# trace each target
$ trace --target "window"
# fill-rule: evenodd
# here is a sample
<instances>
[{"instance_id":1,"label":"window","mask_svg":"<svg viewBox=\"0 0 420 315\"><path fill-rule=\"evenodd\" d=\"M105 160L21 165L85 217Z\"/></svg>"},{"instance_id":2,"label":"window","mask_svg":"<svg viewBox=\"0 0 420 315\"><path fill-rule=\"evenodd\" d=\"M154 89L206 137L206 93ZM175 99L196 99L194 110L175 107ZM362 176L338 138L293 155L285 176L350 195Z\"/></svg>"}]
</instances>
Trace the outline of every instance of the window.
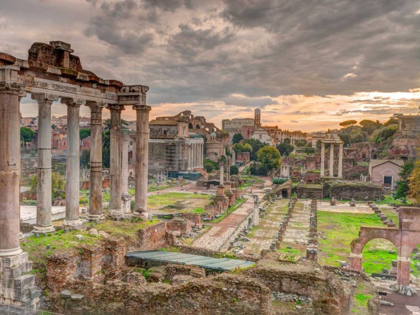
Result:
<instances>
[{"instance_id":1,"label":"window","mask_svg":"<svg viewBox=\"0 0 420 315\"><path fill-rule=\"evenodd\" d=\"M387 184L392 185L392 176L384 176L384 184Z\"/></svg>"}]
</instances>

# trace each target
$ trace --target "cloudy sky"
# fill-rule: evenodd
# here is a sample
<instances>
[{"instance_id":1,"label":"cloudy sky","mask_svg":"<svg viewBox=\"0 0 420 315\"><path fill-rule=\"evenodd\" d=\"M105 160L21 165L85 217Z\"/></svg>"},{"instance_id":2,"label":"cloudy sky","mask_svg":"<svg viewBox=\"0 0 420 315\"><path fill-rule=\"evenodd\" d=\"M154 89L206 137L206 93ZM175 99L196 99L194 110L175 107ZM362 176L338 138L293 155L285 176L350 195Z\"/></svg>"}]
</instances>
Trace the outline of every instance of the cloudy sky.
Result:
<instances>
[{"instance_id":1,"label":"cloudy sky","mask_svg":"<svg viewBox=\"0 0 420 315\"><path fill-rule=\"evenodd\" d=\"M220 126L222 118L253 117L253 108L261 108L263 123L286 129L311 131L337 127L339 122L348 119L374 119L385 120L394 113L417 114L420 103L420 2L416 0L117 0L0 0L0 51L25 59L32 43L59 40L71 43L76 55L80 56L83 67L106 79L118 79L127 84L142 84L150 86L148 102L153 108L151 115L171 115L190 108L195 115L203 115ZM28 97L22 101L22 115L35 116L38 109ZM57 104L52 110L55 115L65 114L65 106ZM127 108L122 117L133 120L134 112Z\"/></svg>"}]
</instances>

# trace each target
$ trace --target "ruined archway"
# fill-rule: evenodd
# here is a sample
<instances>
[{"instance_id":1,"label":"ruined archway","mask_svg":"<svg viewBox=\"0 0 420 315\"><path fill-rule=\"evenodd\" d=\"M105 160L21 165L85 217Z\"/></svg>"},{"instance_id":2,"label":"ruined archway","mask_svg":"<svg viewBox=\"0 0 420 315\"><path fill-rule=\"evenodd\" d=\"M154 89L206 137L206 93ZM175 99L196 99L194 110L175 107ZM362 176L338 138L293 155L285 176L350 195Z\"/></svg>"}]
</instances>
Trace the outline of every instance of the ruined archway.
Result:
<instances>
[{"instance_id":1,"label":"ruined archway","mask_svg":"<svg viewBox=\"0 0 420 315\"><path fill-rule=\"evenodd\" d=\"M397 248L391 241L384 239L379 238L375 238L367 242L364 247L362 253L362 263L363 271L369 275L378 274L388 274L395 279L397 274L397 260L398 256L397 252Z\"/></svg>"}]
</instances>

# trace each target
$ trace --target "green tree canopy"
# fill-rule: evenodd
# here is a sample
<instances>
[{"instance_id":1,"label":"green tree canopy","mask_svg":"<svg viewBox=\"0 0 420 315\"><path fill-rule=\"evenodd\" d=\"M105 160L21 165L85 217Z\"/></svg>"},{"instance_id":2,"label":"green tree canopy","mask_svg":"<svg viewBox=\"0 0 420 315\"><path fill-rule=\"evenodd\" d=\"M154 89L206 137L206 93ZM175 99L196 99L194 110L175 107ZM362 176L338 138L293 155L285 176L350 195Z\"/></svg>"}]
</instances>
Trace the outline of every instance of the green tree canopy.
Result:
<instances>
[{"instance_id":1,"label":"green tree canopy","mask_svg":"<svg viewBox=\"0 0 420 315\"><path fill-rule=\"evenodd\" d=\"M244 139L242 135L243 134L237 133L232 137L232 143L234 144L238 143Z\"/></svg>"},{"instance_id":2,"label":"green tree canopy","mask_svg":"<svg viewBox=\"0 0 420 315\"><path fill-rule=\"evenodd\" d=\"M374 131L370 138L370 140L376 143L380 143L385 141L387 140L394 135L398 128L398 126L396 125L390 125L386 127L384 127L382 128Z\"/></svg>"},{"instance_id":3,"label":"green tree canopy","mask_svg":"<svg viewBox=\"0 0 420 315\"><path fill-rule=\"evenodd\" d=\"M296 141L295 144L297 147L304 147L307 143L308 142L304 139L300 139Z\"/></svg>"},{"instance_id":4,"label":"green tree canopy","mask_svg":"<svg viewBox=\"0 0 420 315\"><path fill-rule=\"evenodd\" d=\"M239 174L239 170L238 166L234 165L231 165L230 168L230 175L237 175Z\"/></svg>"},{"instance_id":5,"label":"green tree canopy","mask_svg":"<svg viewBox=\"0 0 420 315\"><path fill-rule=\"evenodd\" d=\"M292 141L288 138L285 138L283 141L283 143L290 144L291 142Z\"/></svg>"},{"instance_id":6,"label":"green tree canopy","mask_svg":"<svg viewBox=\"0 0 420 315\"><path fill-rule=\"evenodd\" d=\"M257 152L258 162L260 162L268 171L279 168L282 162L281 156L279 151L274 147L268 146L262 148Z\"/></svg>"},{"instance_id":7,"label":"green tree canopy","mask_svg":"<svg viewBox=\"0 0 420 315\"><path fill-rule=\"evenodd\" d=\"M290 144L284 142L279 144L276 147L278 151L279 151L282 156L287 156L294 151L294 146Z\"/></svg>"},{"instance_id":8,"label":"green tree canopy","mask_svg":"<svg viewBox=\"0 0 420 315\"><path fill-rule=\"evenodd\" d=\"M376 130L382 127L383 126L379 121L367 120L363 120L359 123L362 127L362 131L366 132L369 136L370 135Z\"/></svg>"},{"instance_id":9,"label":"green tree canopy","mask_svg":"<svg viewBox=\"0 0 420 315\"><path fill-rule=\"evenodd\" d=\"M235 152L236 153L244 152L244 145L243 145L240 143L236 143L232 146L233 148L233 149Z\"/></svg>"},{"instance_id":10,"label":"green tree canopy","mask_svg":"<svg viewBox=\"0 0 420 315\"><path fill-rule=\"evenodd\" d=\"M410 190L409 191L409 197L413 200L416 205L420 205L420 154L419 152L417 161L414 164L414 166L410 176L409 177L409 181L408 185Z\"/></svg>"},{"instance_id":11,"label":"green tree canopy","mask_svg":"<svg viewBox=\"0 0 420 315\"><path fill-rule=\"evenodd\" d=\"M25 127L21 127L20 130L20 135L21 139L24 143L31 142L35 135L34 131L32 129Z\"/></svg>"},{"instance_id":12,"label":"green tree canopy","mask_svg":"<svg viewBox=\"0 0 420 315\"><path fill-rule=\"evenodd\" d=\"M403 168L399 174L400 178L400 179L397 183L397 190L395 194L395 198L401 199L402 198L406 198L409 191L409 178L411 175L413 171L414 167L414 161L410 161L404 165Z\"/></svg>"},{"instance_id":13,"label":"green tree canopy","mask_svg":"<svg viewBox=\"0 0 420 315\"><path fill-rule=\"evenodd\" d=\"M80 129L79 134L80 134L80 138L81 140L88 137L88 135L89 137L91 133L91 129Z\"/></svg>"},{"instance_id":14,"label":"green tree canopy","mask_svg":"<svg viewBox=\"0 0 420 315\"><path fill-rule=\"evenodd\" d=\"M267 145L259 140L255 139L244 139L243 141L244 145L248 144L252 147L251 156L251 160L257 160L257 152L263 147Z\"/></svg>"}]
</instances>

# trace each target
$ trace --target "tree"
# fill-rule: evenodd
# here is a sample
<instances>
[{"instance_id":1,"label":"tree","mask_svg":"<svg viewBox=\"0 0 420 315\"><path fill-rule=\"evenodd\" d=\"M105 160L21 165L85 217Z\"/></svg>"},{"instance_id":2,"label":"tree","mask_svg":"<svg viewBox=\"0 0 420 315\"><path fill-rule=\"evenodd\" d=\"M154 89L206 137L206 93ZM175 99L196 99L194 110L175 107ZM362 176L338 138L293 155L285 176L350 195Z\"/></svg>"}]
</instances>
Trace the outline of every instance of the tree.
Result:
<instances>
[{"instance_id":1,"label":"tree","mask_svg":"<svg viewBox=\"0 0 420 315\"><path fill-rule=\"evenodd\" d=\"M102 153L103 167L106 168L110 168L110 132L108 129L106 132L102 134L102 140L103 148Z\"/></svg>"},{"instance_id":2,"label":"tree","mask_svg":"<svg viewBox=\"0 0 420 315\"><path fill-rule=\"evenodd\" d=\"M234 148L232 149L236 152L234 153L239 153L244 152L244 146L240 143L235 143L232 147Z\"/></svg>"},{"instance_id":3,"label":"tree","mask_svg":"<svg viewBox=\"0 0 420 315\"><path fill-rule=\"evenodd\" d=\"M251 160L257 160L257 152L263 147L267 145L259 140L255 139L244 139L243 141L244 145L249 144L252 148L251 156Z\"/></svg>"},{"instance_id":4,"label":"tree","mask_svg":"<svg viewBox=\"0 0 420 315\"><path fill-rule=\"evenodd\" d=\"M213 170L217 170L218 168L218 167L217 163L209 159L204 159L203 166L207 173L211 173Z\"/></svg>"},{"instance_id":5,"label":"tree","mask_svg":"<svg viewBox=\"0 0 420 315\"><path fill-rule=\"evenodd\" d=\"M89 168L90 166L90 151L88 150L82 150L82 153L80 159L80 164L81 168Z\"/></svg>"},{"instance_id":6,"label":"tree","mask_svg":"<svg viewBox=\"0 0 420 315\"><path fill-rule=\"evenodd\" d=\"M415 163L411 174L409 177L409 181L408 186L410 190L409 191L409 197L414 200L415 204L419 205L420 203L420 159L418 159Z\"/></svg>"},{"instance_id":7,"label":"tree","mask_svg":"<svg viewBox=\"0 0 420 315\"><path fill-rule=\"evenodd\" d=\"M25 149L26 147L26 143L31 142L33 139L35 135L34 131L32 129L25 127L21 127L20 130L20 134L21 140L25 145Z\"/></svg>"},{"instance_id":8,"label":"tree","mask_svg":"<svg viewBox=\"0 0 420 315\"><path fill-rule=\"evenodd\" d=\"M300 139L296 141L295 144L297 147L304 147L307 143L308 142L304 139Z\"/></svg>"},{"instance_id":9,"label":"tree","mask_svg":"<svg viewBox=\"0 0 420 315\"><path fill-rule=\"evenodd\" d=\"M395 194L395 198L399 199L406 198L408 193L410 189L408 185L409 183L409 178L411 175L414 168L414 161L410 161L404 165L403 168L399 174L400 178L400 179L397 183L397 190Z\"/></svg>"},{"instance_id":10,"label":"tree","mask_svg":"<svg viewBox=\"0 0 420 315\"><path fill-rule=\"evenodd\" d=\"M79 134L80 134L80 138L81 140L88 137L88 135L89 137L91 133L91 129L80 129Z\"/></svg>"},{"instance_id":11,"label":"tree","mask_svg":"<svg viewBox=\"0 0 420 315\"><path fill-rule=\"evenodd\" d=\"M276 169L280 167L282 161L280 153L275 147L267 146L262 148L257 152L258 162L259 162L269 171Z\"/></svg>"},{"instance_id":12,"label":"tree","mask_svg":"<svg viewBox=\"0 0 420 315\"><path fill-rule=\"evenodd\" d=\"M370 135L376 130L382 127L383 125L378 121L367 120L363 120L359 123L362 127L362 131L366 132L369 136Z\"/></svg>"},{"instance_id":13,"label":"tree","mask_svg":"<svg viewBox=\"0 0 420 315\"><path fill-rule=\"evenodd\" d=\"M52 200L59 197L61 198L65 198L65 182L60 173L56 172L51 174L51 186ZM38 180L37 175L33 175L30 179L30 185L31 191L35 193L37 190L37 184Z\"/></svg>"},{"instance_id":14,"label":"tree","mask_svg":"<svg viewBox=\"0 0 420 315\"><path fill-rule=\"evenodd\" d=\"M384 127L375 131L372 135L371 134L370 140L376 143L380 143L386 141L391 137L394 135L398 128L398 126L396 125L389 125L391 126Z\"/></svg>"},{"instance_id":15,"label":"tree","mask_svg":"<svg viewBox=\"0 0 420 315\"><path fill-rule=\"evenodd\" d=\"M315 153L315 149L310 146L306 146L305 149L305 153L308 154L313 154Z\"/></svg>"},{"instance_id":16,"label":"tree","mask_svg":"<svg viewBox=\"0 0 420 315\"><path fill-rule=\"evenodd\" d=\"M346 130L348 135L350 135L352 131L354 125L358 123L357 122L356 120L348 120L340 123L338 124L341 126ZM351 142L351 137L349 138L350 142Z\"/></svg>"},{"instance_id":17,"label":"tree","mask_svg":"<svg viewBox=\"0 0 420 315\"><path fill-rule=\"evenodd\" d=\"M243 152L252 152L253 150L252 146L248 143L247 143L243 145Z\"/></svg>"},{"instance_id":18,"label":"tree","mask_svg":"<svg viewBox=\"0 0 420 315\"><path fill-rule=\"evenodd\" d=\"M291 142L290 138L285 138L283 142L283 143L290 144Z\"/></svg>"},{"instance_id":19,"label":"tree","mask_svg":"<svg viewBox=\"0 0 420 315\"><path fill-rule=\"evenodd\" d=\"M239 173L239 168L235 165L231 165L230 168L230 175L238 175Z\"/></svg>"},{"instance_id":20,"label":"tree","mask_svg":"<svg viewBox=\"0 0 420 315\"><path fill-rule=\"evenodd\" d=\"M236 133L232 138L232 142L233 144L237 144L238 143L244 139L242 134L238 133Z\"/></svg>"},{"instance_id":21,"label":"tree","mask_svg":"<svg viewBox=\"0 0 420 315\"><path fill-rule=\"evenodd\" d=\"M277 150L279 151L282 156L288 156L294 150L294 146L290 144L283 142L276 146Z\"/></svg>"}]
</instances>

